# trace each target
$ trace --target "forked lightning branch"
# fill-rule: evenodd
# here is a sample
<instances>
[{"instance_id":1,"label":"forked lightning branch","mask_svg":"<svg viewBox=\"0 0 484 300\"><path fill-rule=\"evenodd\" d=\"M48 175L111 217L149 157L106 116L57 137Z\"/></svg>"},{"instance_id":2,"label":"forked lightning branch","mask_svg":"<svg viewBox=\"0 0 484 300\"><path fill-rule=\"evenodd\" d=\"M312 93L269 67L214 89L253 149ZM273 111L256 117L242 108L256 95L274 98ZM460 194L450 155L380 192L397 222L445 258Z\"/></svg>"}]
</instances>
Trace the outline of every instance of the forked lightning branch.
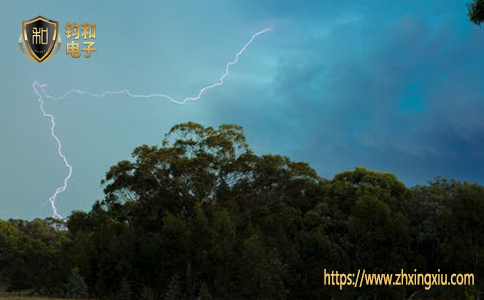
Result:
<instances>
[{"instance_id":1,"label":"forked lightning branch","mask_svg":"<svg viewBox=\"0 0 484 300\"><path fill-rule=\"evenodd\" d=\"M231 67L237 64L241 55L242 55L257 37L272 30L271 28L267 28L252 35L250 39L245 43L239 52L235 55L234 59L226 64L225 69L218 81L210 85L202 87L196 96L189 97L182 99L177 99L165 94L135 94L128 90L110 91L104 91L100 93L93 93L85 90L73 89L58 97L54 97L47 92L45 84L34 82L32 86L34 91L37 95L40 108L42 115L50 121L50 134L56 143L57 153L62 160L65 166L68 170L67 174L64 178L61 186L57 188L49 199L53 214L53 218L63 219L57 208L56 203L59 196L67 190L69 182L73 172L73 168L63 149L62 141L56 133L56 121L54 115L45 111L45 101L50 99L58 101L63 100L73 94L79 94L99 98L123 94L127 97L132 98L162 98L181 105L191 101L196 101L201 99L204 95L208 91L224 84L225 78L229 75Z\"/></svg>"}]
</instances>

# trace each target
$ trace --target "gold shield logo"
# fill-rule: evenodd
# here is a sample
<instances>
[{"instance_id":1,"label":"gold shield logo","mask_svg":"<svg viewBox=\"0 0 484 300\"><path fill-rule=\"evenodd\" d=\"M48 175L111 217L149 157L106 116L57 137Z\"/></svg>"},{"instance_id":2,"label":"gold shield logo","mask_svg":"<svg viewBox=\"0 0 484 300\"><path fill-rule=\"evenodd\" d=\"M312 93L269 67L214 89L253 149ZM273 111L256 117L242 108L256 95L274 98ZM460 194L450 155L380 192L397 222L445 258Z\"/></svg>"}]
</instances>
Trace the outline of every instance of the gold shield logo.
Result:
<instances>
[{"instance_id":1,"label":"gold shield logo","mask_svg":"<svg viewBox=\"0 0 484 300\"><path fill-rule=\"evenodd\" d=\"M50 59L58 53L61 45L61 38L60 38L58 22L39 16L38 17L28 20L22 22L22 31L19 40L20 47L25 56L40 63ZM51 56L56 44L57 38L58 40L57 48L54 54ZM30 57L25 51L23 45L24 45L30 55Z\"/></svg>"}]
</instances>

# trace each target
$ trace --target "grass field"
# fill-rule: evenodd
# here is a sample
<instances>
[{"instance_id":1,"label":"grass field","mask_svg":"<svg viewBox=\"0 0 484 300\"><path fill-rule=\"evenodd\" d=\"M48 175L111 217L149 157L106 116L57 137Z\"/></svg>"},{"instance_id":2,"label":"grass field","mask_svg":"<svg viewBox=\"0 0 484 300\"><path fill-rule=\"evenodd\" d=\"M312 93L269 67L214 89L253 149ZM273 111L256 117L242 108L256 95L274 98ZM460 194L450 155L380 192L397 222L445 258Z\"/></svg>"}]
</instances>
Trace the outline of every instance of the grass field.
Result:
<instances>
[{"instance_id":1,"label":"grass field","mask_svg":"<svg viewBox=\"0 0 484 300\"><path fill-rule=\"evenodd\" d=\"M56 298L52 298L41 296L32 296L32 293L26 292L21 293L23 294L16 293L12 293L6 292L6 291L5 287L0 285L0 300L66 300L68 299Z\"/></svg>"}]
</instances>

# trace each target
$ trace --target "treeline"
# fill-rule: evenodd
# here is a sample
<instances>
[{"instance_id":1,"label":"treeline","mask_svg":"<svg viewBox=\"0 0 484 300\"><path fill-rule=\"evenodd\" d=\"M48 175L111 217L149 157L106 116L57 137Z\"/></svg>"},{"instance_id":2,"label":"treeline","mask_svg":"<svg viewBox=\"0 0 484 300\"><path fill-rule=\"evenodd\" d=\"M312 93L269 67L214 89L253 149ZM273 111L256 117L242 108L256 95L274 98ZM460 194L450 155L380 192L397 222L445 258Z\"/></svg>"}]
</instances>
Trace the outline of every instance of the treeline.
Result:
<instances>
[{"instance_id":1,"label":"treeline","mask_svg":"<svg viewBox=\"0 0 484 300\"><path fill-rule=\"evenodd\" d=\"M247 146L241 126L223 125L216 129L193 123L176 125L165 137L160 147L140 146L133 151L133 161L121 161L110 169L104 181L105 198L95 203L89 212L74 211L63 225L53 219L28 221L16 220L0 221L0 279L13 291L28 290L39 294L74 298L191 300L306 299L407 299L412 295L413 299L475 299L483 286L484 236L484 188L477 184L439 179L422 186L408 188L392 175L370 171L360 168L336 175L332 180L323 179L306 163L295 162L278 155L257 155ZM323 285L324 270L351 273L363 268L368 273L413 273L415 268L420 273L475 273L475 286L434 286L428 291L421 286L364 286L360 288Z\"/></svg>"}]
</instances>

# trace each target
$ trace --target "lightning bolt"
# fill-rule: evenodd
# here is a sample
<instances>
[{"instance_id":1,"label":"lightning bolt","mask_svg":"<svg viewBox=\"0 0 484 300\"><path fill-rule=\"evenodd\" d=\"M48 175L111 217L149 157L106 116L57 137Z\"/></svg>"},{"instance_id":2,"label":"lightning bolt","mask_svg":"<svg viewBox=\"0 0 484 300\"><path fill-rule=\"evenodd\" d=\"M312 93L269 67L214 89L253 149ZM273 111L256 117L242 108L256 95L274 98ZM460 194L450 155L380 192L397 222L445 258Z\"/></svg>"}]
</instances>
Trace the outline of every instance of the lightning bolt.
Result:
<instances>
[{"instance_id":1,"label":"lightning bolt","mask_svg":"<svg viewBox=\"0 0 484 300\"><path fill-rule=\"evenodd\" d=\"M73 93L100 98L112 95L126 94L129 98L164 98L174 103L182 105L190 101L197 101L201 99L205 93L212 89L223 85L227 76L229 76L231 67L239 63L239 59L257 37L272 30L270 27L253 34L236 55L234 59L226 64L224 72L221 76L218 81L210 85L202 87L196 96L182 99L176 99L166 94L132 94L128 89L117 91L104 91L98 94L87 91L76 89L69 90L63 95L59 97L53 97L45 91L46 84L41 84L35 81L32 86L33 90L38 96L38 101L42 115L50 121L50 134L55 141L57 146L57 152L68 170L68 174L64 178L63 185L57 188L49 200L53 213L52 218L64 219L59 213L56 205L57 199L61 194L67 190L69 181L73 172L73 168L63 150L62 142L55 132L56 124L54 115L47 113L44 108L45 100L50 99L58 101L63 100Z\"/></svg>"},{"instance_id":2,"label":"lightning bolt","mask_svg":"<svg viewBox=\"0 0 484 300\"><path fill-rule=\"evenodd\" d=\"M64 178L64 182L62 186L57 188L54 193L49 199L53 213L53 218L64 219L58 212L55 204L57 197L66 190L68 186L68 182L72 175L73 169L68 160L66 156L62 150L62 144L55 132L56 123L53 115L45 112L44 105L45 101L43 96L36 87L38 87L43 90L45 86L35 82L33 84L33 88L35 92L39 97L38 100L40 104L40 109L43 116L49 119L51 124L50 129L50 133L54 140L56 141L58 154L62 159L65 165L68 169L68 175Z\"/></svg>"}]
</instances>

